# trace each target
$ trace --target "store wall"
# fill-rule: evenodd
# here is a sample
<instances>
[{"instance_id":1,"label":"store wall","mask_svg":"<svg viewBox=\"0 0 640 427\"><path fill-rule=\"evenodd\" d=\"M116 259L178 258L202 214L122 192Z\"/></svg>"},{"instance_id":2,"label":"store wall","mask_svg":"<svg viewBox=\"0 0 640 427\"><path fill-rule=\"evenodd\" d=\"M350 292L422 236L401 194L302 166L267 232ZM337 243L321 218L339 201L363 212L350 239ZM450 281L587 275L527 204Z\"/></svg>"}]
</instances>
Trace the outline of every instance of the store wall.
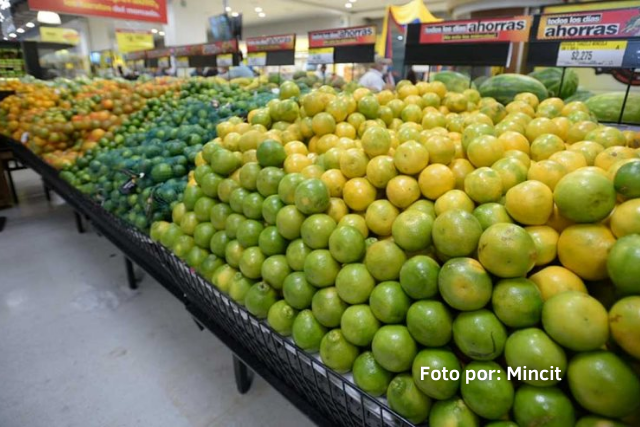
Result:
<instances>
[{"instance_id":1,"label":"store wall","mask_svg":"<svg viewBox=\"0 0 640 427\"><path fill-rule=\"evenodd\" d=\"M265 25L245 26L243 29L243 38L267 35L273 35L285 33L296 33L300 37L306 37L308 31L337 28L348 26L348 16L346 14L314 19L310 18L292 21L270 23Z\"/></svg>"}]
</instances>

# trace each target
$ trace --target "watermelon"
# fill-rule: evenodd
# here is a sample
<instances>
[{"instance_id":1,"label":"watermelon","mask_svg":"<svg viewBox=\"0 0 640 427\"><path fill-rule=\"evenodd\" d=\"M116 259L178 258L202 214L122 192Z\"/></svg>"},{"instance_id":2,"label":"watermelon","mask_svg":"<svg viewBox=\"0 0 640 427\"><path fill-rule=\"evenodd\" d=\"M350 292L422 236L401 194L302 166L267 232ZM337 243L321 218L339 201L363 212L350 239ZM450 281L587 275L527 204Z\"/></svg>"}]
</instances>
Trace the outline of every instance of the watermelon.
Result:
<instances>
[{"instance_id":1,"label":"watermelon","mask_svg":"<svg viewBox=\"0 0 640 427\"><path fill-rule=\"evenodd\" d=\"M579 101L584 102L588 99L594 96L593 92L590 91L585 89L579 88L578 88L576 92L571 96L565 99L564 98L565 103L571 103L569 102Z\"/></svg>"},{"instance_id":2,"label":"watermelon","mask_svg":"<svg viewBox=\"0 0 640 427\"><path fill-rule=\"evenodd\" d=\"M483 75L478 77L473 80L473 84L477 87L480 87L482 83L483 83L491 77Z\"/></svg>"},{"instance_id":3,"label":"watermelon","mask_svg":"<svg viewBox=\"0 0 640 427\"><path fill-rule=\"evenodd\" d=\"M545 100L548 96L548 92L545 86L535 78L523 75L510 73L506 73L489 78L482 84L478 90L483 97L490 97L494 98L499 102L506 105L512 101L517 94L525 92L530 92L537 96L539 100Z\"/></svg>"},{"instance_id":4,"label":"watermelon","mask_svg":"<svg viewBox=\"0 0 640 427\"><path fill-rule=\"evenodd\" d=\"M625 94L624 92L612 92L593 96L584 102L599 121L606 122L617 122L619 118ZM623 116L622 121L626 123L640 124L640 94L634 93L629 93Z\"/></svg>"},{"instance_id":5,"label":"watermelon","mask_svg":"<svg viewBox=\"0 0 640 427\"><path fill-rule=\"evenodd\" d=\"M471 88L475 89L475 86L472 84L469 76L465 74L459 72L453 71L442 71L440 72L432 73L429 80L432 81L439 81L445 84L448 91L456 92L460 93L467 89Z\"/></svg>"},{"instance_id":6,"label":"watermelon","mask_svg":"<svg viewBox=\"0 0 640 427\"><path fill-rule=\"evenodd\" d=\"M530 76L538 80L544 84L548 91L550 96L565 99L573 95L577 90L579 83L578 75L571 69L566 69L564 79L562 77L562 68L556 68L552 67L529 73ZM562 81L562 87L559 86Z\"/></svg>"}]
</instances>

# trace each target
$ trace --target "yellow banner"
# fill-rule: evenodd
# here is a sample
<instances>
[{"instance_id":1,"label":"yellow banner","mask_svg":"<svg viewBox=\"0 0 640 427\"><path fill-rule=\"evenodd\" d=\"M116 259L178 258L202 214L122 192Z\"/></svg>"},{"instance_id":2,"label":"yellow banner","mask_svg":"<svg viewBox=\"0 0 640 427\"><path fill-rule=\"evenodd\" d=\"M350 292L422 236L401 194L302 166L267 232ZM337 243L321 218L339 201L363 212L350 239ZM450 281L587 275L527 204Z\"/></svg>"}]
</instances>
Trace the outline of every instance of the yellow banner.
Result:
<instances>
[{"instance_id":1,"label":"yellow banner","mask_svg":"<svg viewBox=\"0 0 640 427\"><path fill-rule=\"evenodd\" d=\"M74 45L78 44L80 40L80 34L75 30L70 28L56 27L40 27L40 37L42 42L62 43Z\"/></svg>"},{"instance_id":2,"label":"yellow banner","mask_svg":"<svg viewBox=\"0 0 640 427\"><path fill-rule=\"evenodd\" d=\"M153 49L155 47L154 44L153 34L151 32L143 31L136 32L128 30L126 31L116 30L116 40L119 52L124 53Z\"/></svg>"}]
</instances>

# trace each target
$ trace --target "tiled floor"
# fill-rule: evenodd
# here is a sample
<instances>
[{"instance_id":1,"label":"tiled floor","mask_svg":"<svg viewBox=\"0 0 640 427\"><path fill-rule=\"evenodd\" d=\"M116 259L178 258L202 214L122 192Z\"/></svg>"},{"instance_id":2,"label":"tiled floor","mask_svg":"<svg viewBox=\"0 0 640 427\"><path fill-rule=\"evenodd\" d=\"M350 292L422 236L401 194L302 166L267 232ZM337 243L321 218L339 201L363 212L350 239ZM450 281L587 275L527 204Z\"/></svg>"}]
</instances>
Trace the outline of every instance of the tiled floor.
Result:
<instances>
[{"instance_id":1,"label":"tiled floor","mask_svg":"<svg viewBox=\"0 0 640 427\"><path fill-rule=\"evenodd\" d=\"M264 381L257 377L249 393L243 396L236 392L230 351L210 333L199 331L181 304L149 276L144 277L139 290L134 292L127 289L122 255L110 242L92 232L81 234L76 233L73 212L56 195L51 203L46 202L38 176L30 171L21 171L14 174L22 203L17 207L0 211L0 216L7 216L7 222L0 236L0 427L102 426L117 427L143 426L198 427L221 426L311 426L311 422Z\"/></svg>"}]
</instances>

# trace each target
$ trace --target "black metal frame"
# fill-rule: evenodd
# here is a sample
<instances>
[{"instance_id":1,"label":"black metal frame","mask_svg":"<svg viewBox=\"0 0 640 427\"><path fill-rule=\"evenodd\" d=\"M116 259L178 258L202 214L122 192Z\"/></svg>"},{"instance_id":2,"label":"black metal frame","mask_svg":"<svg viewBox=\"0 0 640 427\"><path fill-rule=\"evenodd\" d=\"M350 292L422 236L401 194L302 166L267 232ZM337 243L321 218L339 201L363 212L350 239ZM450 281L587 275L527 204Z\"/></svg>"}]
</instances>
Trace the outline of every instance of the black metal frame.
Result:
<instances>
[{"instance_id":1,"label":"black metal frame","mask_svg":"<svg viewBox=\"0 0 640 427\"><path fill-rule=\"evenodd\" d=\"M205 327L222 341L234 353L234 369L238 391L245 394L251 384L251 374L248 368L263 378L316 424L322 426L331 426L335 425L376 427L391 426L396 427L413 426L410 422L391 410L383 399L374 398L361 390L348 379L326 367L317 356L307 353L295 345L291 339L283 337L269 327L267 323L256 318L200 276L172 253L145 234L106 211L58 176L58 172L22 145L6 137L0 137L0 142L9 145L18 159L41 175L46 185L62 197L75 209L79 216L84 216L90 220L94 228L117 246L125 256L128 278L134 279L132 261L147 272L185 305L200 328Z\"/></svg>"}]
</instances>

